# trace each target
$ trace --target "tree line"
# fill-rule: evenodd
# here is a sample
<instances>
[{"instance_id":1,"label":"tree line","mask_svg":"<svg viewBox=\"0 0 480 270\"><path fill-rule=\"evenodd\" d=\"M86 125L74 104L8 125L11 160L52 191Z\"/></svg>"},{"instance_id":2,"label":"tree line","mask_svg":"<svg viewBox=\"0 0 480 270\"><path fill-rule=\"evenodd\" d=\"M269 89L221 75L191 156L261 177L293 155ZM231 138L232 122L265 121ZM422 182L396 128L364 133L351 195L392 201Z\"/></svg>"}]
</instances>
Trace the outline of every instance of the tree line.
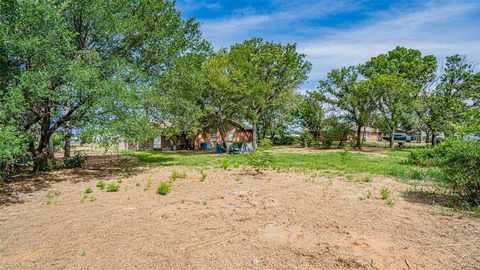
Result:
<instances>
[{"instance_id":1,"label":"tree line","mask_svg":"<svg viewBox=\"0 0 480 270\"><path fill-rule=\"evenodd\" d=\"M73 133L86 140L94 139L106 145L117 143L120 138L144 143L160 134L172 138L182 132L192 136L213 130L220 132L225 149L229 127L233 124L252 126L254 148L262 138L280 138L279 142L286 142L295 127L303 128L317 142L326 140L321 132L327 128L345 134L355 127L356 147L361 147L360 128L373 124L393 135L397 128L425 130L433 137L441 131L450 136L479 133L479 75L465 58L456 55L447 58L443 67L439 67L434 56L423 56L418 50L399 47L373 58L364 64L332 70L315 90L302 94L297 90L307 80L311 65L304 54L299 53L295 44L283 44L255 38L215 51L202 36L199 23L193 18L183 19L172 1L142 0L23 1L5 0L0 3L0 162L2 174L7 174L21 158L27 157L33 161L33 171L41 171L47 167L52 138L61 137L66 158L70 155L70 141Z\"/></svg>"}]
</instances>

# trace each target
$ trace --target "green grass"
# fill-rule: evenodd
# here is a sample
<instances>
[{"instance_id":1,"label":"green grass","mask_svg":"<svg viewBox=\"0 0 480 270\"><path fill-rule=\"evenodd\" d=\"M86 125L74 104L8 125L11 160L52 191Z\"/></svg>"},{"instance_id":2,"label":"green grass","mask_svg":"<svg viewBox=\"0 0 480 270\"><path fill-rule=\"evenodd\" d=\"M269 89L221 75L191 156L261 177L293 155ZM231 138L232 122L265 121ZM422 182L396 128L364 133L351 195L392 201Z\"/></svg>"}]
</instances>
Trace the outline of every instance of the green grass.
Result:
<instances>
[{"instance_id":1,"label":"green grass","mask_svg":"<svg viewBox=\"0 0 480 270\"><path fill-rule=\"evenodd\" d=\"M279 171L286 170L300 171L313 170L328 171L334 173L354 174L359 173L378 175L393 176L405 180L412 179L419 180L429 177L440 180L444 177L438 169L432 168L418 168L413 165L404 162L408 155L409 150L396 150L373 154L350 151L346 160L343 151L320 151L317 153L290 153L280 152L273 150L271 153L275 160L273 170ZM223 168L226 163L233 167L246 166L248 163L248 155L218 155L202 152L168 153L156 151L126 151L127 155L138 157L140 161L151 163L155 163L164 166L172 166L201 167L210 166Z\"/></svg>"}]
</instances>

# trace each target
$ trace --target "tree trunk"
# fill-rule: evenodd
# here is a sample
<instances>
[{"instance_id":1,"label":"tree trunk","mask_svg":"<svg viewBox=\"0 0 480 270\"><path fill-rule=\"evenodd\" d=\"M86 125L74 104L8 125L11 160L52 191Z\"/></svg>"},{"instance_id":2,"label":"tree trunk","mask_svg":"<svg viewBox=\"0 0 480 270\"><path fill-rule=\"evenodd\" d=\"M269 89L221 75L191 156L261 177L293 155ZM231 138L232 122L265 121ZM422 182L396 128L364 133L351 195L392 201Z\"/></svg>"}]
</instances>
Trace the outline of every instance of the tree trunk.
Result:
<instances>
[{"instance_id":1,"label":"tree trunk","mask_svg":"<svg viewBox=\"0 0 480 270\"><path fill-rule=\"evenodd\" d=\"M436 142L435 141L435 134L436 133L432 132L431 139L431 145L434 146L435 146Z\"/></svg>"},{"instance_id":2,"label":"tree trunk","mask_svg":"<svg viewBox=\"0 0 480 270\"><path fill-rule=\"evenodd\" d=\"M227 142L227 138L226 129L222 127L219 127L218 130L219 130L222 141L223 146L225 150L225 153L229 154L229 151Z\"/></svg>"},{"instance_id":3,"label":"tree trunk","mask_svg":"<svg viewBox=\"0 0 480 270\"><path fill-rule=\"evenodd\" d=\"M48 159L52 159L56 158L54 156L54 150L53 139L53 135L51 135L49 139L48 146Z\"/></svg>"},{"instance_id":4,"label":"tree trunk","mask_svg":"<svg viewBox=\"0 0 480 270\"><path fill-rule=\"evenodd\" d=\"M361 149L361 126L358 126L357 129L356 145L357 148L360 149Z\"/></svg>"},{"instance_id":5,"label":"tree trunk","mask_svg":"<svg viewBox=\"0 0 480 270\"><path fill-rule=\"evenodd\" d=\"M389 147L393 149L394 147L394 140L395 128L392 128L390 136L390 140Z\"/></svg>"},{"instance_id":6,"label":"tree trunk","mask_svg":"<svg viewBox=\"0 0 480 270\"><path fill-rule=\"evenodd\" d=\"M34 163L33 172L37 172L45 170L48 160L48 143L49 137L50 137L48 133L42 133L40 139L39 144L37 148L33 150L35 152L33 153L32 153L34 157Z\"/></svg>"},{"instance_id":7,"label":"tree trunk","mask_svg":"<svg viewBox=\"0 0 480 270\"><path fill-rule=\"evenodd\" d=\"M252 144L253 144L252 146L255 151L257 148L257 122L255 121L253 121L252 126Z\"/></svg>"},{"instance_id":8,"label":"tree trunk","mask_svg":"<svg viewBox=\"0 0 480 270\"><path fill-rule=\"evenodd\" d=\"M71 157L71 136L70 121L68 121L65 123L64 132L64 157L67 158Z\"/></svg>"}]
</instances>

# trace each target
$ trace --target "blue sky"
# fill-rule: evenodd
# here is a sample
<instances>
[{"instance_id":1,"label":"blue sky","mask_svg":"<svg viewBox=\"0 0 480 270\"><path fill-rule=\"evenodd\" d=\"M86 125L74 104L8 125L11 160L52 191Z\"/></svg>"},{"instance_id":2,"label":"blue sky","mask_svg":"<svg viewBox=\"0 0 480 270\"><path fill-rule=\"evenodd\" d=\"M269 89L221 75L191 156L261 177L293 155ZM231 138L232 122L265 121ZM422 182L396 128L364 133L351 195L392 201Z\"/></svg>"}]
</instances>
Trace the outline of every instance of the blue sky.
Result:
<instances>
[{"instance_id":1,"label":"blue sky","mask_svg":"<svg viewBox=\"0 0 480 270\"><path fill-rule=\"evenodd\" d=\"M297 43L299 51L307 55L307 59L314 65L309 80L302 88L307 89L315 88L318 80L325 78L328 71L335 68L361 63L374 56L392 49L398 45L419 49L425 54L433 54L442 60L446 55L459 54L466 55L470 61L480 64L480 0L464 1L392 1L380 0L372 1L350 0L315 0L177 0L177 5L185 17L195 16L201 23L204 36L211 41L215 48L226 47L253 37L260 37L266 40L284 43Z\"/></svg>"}]
</instances>

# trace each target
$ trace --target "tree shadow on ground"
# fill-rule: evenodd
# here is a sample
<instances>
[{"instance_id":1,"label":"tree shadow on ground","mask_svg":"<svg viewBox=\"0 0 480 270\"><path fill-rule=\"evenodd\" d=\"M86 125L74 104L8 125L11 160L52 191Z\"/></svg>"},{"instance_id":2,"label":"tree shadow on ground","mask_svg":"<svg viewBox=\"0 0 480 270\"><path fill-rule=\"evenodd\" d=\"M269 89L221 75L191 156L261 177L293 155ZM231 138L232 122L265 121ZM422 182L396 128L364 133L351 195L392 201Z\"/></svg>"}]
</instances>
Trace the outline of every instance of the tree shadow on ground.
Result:
<instances>
[{"instance_id":1,"label":"tree shadow on ground","mask_svg":"<svg viewBox=\"0 0 480 270\"><path fill-rule=\"evenodd\" d=\"M148 169L148 164L140 161L134 157L119 155L99 155L95 156L89 156L84 167L72 169L60 169L47 172L43 172L35 174L26 171L12 177L7 181L0 185L0 206L20 203L24 202L24 197L29 194L42 190L50 188L53 184L61 182L68 181L73 183L89 181L94 179L126 177L136 175Z\"/></svg>"},{"instance_id":2,"label":"tree shadow on ground","mask_svg":"<svg viewBox=\"0 0 480 270\"><path fill-rule=\"evenodd\" d=\"M406 201L413 203L417 203L429 205L439 205L445 207L461 207L462 200L459 196L450 194L449 193L430 190L408 190L402 193L402 195Z\"/></svg>"}]
</instances>

